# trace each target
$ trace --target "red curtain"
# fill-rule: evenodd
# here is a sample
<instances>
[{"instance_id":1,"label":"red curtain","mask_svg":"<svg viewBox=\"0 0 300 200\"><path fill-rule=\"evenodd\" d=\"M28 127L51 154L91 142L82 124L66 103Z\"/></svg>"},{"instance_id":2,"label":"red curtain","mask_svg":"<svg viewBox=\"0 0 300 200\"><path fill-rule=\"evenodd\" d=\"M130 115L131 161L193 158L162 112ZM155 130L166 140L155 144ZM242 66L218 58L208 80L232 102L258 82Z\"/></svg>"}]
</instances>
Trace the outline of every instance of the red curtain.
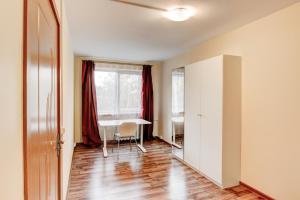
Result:
<instances>
[{"instance_id":1,"label":"red curtain","mask_svg":"<svg viewBox=\"0 0 300 200\"><path fill-rule=\"evenodd\" d=\"M101 143L101 139L99 134L99 130L97 122L98 120L97 110L96 93L94 78L94 75L95 65L93 61L83 61L82 64L82 135L83 143L86 145L95 146L99 146Z\"/></svg>"},{"instance_id":2,"label":"red curtain","mask_svg":"<svg viewBox=\"0 0 300 200\"><path fill-rule=\"evenodd\" d=\"M144 139L146 140L153 139L153 88L152 82L151 67L150 65L145 65L143 66L142 77L142 118L152 123L151 125L145 125L144 128Z\"/></svg>"}]
</instances>

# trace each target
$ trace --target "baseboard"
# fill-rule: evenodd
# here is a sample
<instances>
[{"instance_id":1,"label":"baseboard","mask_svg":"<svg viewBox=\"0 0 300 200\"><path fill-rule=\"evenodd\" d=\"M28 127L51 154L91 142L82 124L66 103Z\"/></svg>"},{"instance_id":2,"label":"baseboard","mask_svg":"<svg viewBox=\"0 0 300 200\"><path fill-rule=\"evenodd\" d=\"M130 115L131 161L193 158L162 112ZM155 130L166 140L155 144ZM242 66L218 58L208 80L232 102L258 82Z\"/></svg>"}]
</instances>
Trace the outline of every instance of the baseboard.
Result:
<instances>
[{"instance_id":1,"label":"baseboard","mask_svg":"<svg viewBox=\"0 0 300 200\"><path fill-rule=\"evenodd\" d=\"M203 173L197 169L192 166L188 163L181 159L176 156L174 156L175 158L176 159L180 162L187 166L196 172L210 181L219 187L223 189L224 189L224 187L209 177L207 176Z\"/></svg>"},{"instance_id":2,"label":"baseboard","mask_svg":"<svg viewBox=\"0 0 300 200\"><path fill-rule=\"evenodd\" d=\"M183 147L175 143L172 143L172 145L179 149L183 149L181 148Z\"/></svg>"},{"instance_id":3,"label":"baseboard","mask_svg":"<svg viewBox=\"0 0 300 200\"><path fill-rule=\"evenodd\" d=\"M247 184L241 181L240 180L240 185L241 185L256 193L265 198L269 200L275 200L275 198L273 198L268 195L267 195L264 193L256 189L251 186L250 186Z\"/></svg>"},{"instance_id":4,"label":"baseboard","mask_svg":"<svg viewBox=\"0 0 300 200\"><path fill-rule=\"evenodd\" d=\"M71 173L72 167L74 156L74 149L76 145L76 143L74 143L74 147L72 152L72 156L71 165L69 171L68 182L67 187L67 191L65 200L69 199L68 198L69 192L69 186L71 178Z\"/></svg>"},{"instance_id":5,"label":"baseboard","mask_svg":"<svg viewBox=\"0 0 300 200\"><path fill-rule=\"evenodd\" d=\"M210 181L214 183L216 185L221 188L223 188L220 184L216 182L209 177L207 176L203 173L196 169L192 166L186 162L182 159L173 154L173 157L179 161L193 170L202 176L206 178ZM173 145L173 144L167 141L161 137L158 137L156 138L171 146Z\"/></svg>"},{"instance_id":6,"label":"baseboard","mask_svg":"<svg viewBox=\"0 0 300 200\"><path fill-rule=\"evenodd\" d=\"M75 146L79 146L83 144L83 142L76 142Z\"/></svg>"},{"instance_id":7,"label":"baseboard","mask_svg":"<svg viewBox=\"0 0 300 200\"><path fill-rule=\"evenodd\" d=\"M107 140L107 144L115 144L116 140ZM75 146L76 148L76 146L80 146L84 145L83 142L77 142ZM102 144L103 146L103 141L102 139L100 147Z\"/></svg>"},{"instance_id":8,"label":"baseboard","mask_svg":"<svg viewBox=\"0 0 300 200\"><path fill-rule=\"evenodd\" d=\"M159 136L155 136L155 138L171 146L173 145L164 139L162 138L164 137Z\"/></svg>"}]
</instances>

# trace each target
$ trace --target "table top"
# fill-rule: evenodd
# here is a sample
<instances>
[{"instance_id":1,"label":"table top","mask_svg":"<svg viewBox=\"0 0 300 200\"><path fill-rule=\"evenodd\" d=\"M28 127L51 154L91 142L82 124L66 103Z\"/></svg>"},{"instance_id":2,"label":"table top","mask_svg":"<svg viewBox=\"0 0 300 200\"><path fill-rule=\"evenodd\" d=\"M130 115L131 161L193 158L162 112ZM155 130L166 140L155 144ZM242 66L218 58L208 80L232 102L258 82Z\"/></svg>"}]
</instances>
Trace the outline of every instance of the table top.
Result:
<instances>
[{"instance_id":1,"label":"table top","mask_svg":"<svg viewBox=\"0 0 300 200\"><path fill-rule=\"evenodd\" d=\"M123 119L121 120L99 120L98 123L100 126L119 126L123 123L130 122L136 123L138 125L150 124L152 123L143 119Z\"/></svg>"}]
</instances>

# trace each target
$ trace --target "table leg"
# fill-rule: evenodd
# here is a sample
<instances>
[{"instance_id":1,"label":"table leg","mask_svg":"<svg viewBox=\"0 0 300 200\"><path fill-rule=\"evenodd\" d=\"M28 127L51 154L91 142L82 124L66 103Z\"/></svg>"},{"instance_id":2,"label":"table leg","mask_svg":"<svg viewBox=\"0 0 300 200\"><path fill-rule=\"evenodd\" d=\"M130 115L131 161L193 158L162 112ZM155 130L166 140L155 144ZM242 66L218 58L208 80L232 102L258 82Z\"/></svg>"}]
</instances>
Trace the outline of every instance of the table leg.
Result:
<instances>
[{"instance_id":1,"label":"table leg","mask_svg":"<svg viewBox=\"0 0 300 200\"><path fill-rule=\"evenodd\" d=\"M140 144L138 144L138 146L141 150L141 151L145 153L148 151L144 148L143 143L143 133L144 129L143 131L144 127L145 126L141 125L141 129L140 134L141 132L140 137Z\"/></svg>"},{"instance_id":2,"label":"table leg","mask_svg":"<svg viewBox=\"0 0 300 200\"><path fill-rule=\"evenodd\" d=\"M103 131L104 129L104 139L103 144L104 142L103 147L103 154L105 158L108 156L107 150L107 146L106 133L106 128L104 127Z\"/></svg>"},{"instance_id":3,"label":"table leg","mask_svg":"<svg viewBox=\"0 0 300 200\"><path fill-rule=\"evenodd\" d=\"M172 122L172 142L174 145L175 141L175 125L173 121Z\"/></svg>"}]
</instances>

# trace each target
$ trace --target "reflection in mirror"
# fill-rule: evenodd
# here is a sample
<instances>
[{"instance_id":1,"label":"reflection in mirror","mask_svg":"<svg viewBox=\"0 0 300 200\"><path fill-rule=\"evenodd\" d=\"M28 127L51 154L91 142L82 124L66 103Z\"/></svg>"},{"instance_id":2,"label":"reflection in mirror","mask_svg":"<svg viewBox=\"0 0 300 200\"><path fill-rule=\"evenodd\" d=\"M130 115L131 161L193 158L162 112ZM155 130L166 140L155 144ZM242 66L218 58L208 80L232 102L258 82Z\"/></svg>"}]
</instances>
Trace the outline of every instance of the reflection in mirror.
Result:
<instances>
[{"instance_id":1,"label":"reflection in mirror","mask_svg":"<svg viewBox=\"0 0 300 200\"><path fill-rule=\"evenodd\" d=\"M172 126L172 142L173 146L172 150L174 155L181 159L183 159L184 137L184 67L179 68L175 69L172 72L172 120L171 118Z\"/></svg>"}]
</instances>

